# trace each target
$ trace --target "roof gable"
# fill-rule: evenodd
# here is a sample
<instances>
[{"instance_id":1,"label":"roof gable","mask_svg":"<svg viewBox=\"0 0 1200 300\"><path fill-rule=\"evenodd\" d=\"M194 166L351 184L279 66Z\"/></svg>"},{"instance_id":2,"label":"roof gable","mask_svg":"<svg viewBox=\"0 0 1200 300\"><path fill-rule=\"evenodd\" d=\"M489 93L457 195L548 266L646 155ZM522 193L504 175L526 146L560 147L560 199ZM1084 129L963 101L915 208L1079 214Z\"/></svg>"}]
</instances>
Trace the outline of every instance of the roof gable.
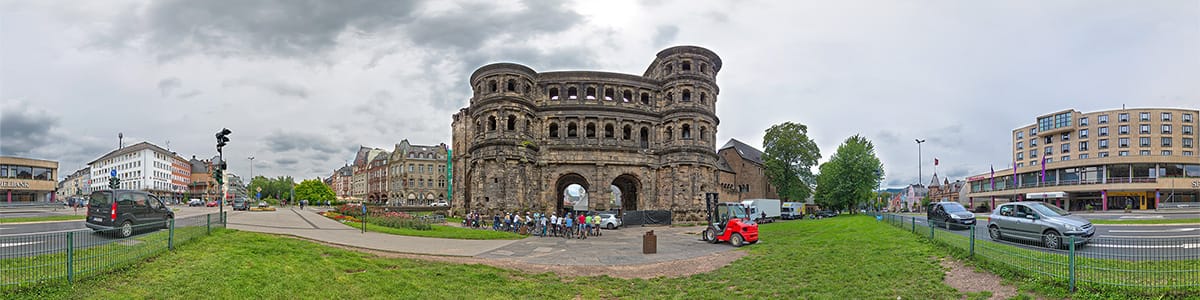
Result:
<instances>
[{"instance_id":1,"label":"roof gable","mask_svg":"<svg viewBox=\"0 0 1200 300\"><path fill-rule=\"evenodd\" d=\"M764 165L763 158L763 152L753 147L735 139L731 139L727 143L718 150L718 152L727 149L732 148L744 159L751 161L760 165Z\"/></svg>"}]
</instances>

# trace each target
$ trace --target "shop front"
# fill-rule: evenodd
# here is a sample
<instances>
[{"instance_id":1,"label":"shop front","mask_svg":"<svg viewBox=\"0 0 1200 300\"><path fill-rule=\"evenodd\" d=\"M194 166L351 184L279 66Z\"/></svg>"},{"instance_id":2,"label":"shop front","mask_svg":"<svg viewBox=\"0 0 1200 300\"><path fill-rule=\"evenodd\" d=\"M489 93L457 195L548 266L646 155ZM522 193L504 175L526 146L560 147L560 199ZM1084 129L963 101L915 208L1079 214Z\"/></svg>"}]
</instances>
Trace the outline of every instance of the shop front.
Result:
<instances>
[{"instance_id":1,"label":"shop front","mask_svg":"<svg viewBox=\"0 0 1200 300\"><path fill-rule=\"evenodd\" d=\"M51 202L55 201L54 193L56 188L57 162L5 156L0 156L0 193L3 193L1 201L8 203Z\"/></svg>"}]
</instances>

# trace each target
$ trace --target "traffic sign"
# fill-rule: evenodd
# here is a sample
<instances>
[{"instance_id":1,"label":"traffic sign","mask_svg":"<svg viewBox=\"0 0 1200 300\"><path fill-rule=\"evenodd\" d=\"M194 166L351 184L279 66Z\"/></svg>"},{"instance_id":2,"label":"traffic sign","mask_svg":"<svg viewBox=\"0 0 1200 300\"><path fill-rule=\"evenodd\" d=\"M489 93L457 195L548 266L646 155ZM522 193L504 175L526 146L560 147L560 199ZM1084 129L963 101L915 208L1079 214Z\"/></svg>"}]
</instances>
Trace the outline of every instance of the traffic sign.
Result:
<instances>
[{"instance_id":1,"label":"traffic sign","mask_svg":"<svg viewBox=\"0 0 1200 300\"><path fill-rule=\"evenodd\" d=\"M260 199L262 198L261 196L261 192L257 192L259 193L256 193L256 199Z\"/></svg>"},{"instance_id":2,"label":"traffic sign","mask_svg":"<svg viewBox=\"0 0 1200 300\"><path fill-rule=\"evenodd\" d=\"M117 170L115 170L115 168L110 171L110 176L115 177L117 176Z\"/></svg>"}]
</instances>

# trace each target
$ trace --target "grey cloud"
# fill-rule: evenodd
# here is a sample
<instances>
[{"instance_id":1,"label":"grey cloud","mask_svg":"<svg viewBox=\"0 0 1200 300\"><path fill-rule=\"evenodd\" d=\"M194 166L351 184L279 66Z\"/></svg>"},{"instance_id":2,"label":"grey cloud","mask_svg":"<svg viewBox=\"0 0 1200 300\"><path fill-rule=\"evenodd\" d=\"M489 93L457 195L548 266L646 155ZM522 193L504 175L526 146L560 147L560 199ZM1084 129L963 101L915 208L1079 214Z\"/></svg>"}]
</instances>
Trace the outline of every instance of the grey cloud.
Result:
<instances>
[{"instance_id":1,"label":"grey cloud","mask_svg":"<svg viewBox=\"0 0 1200 300\"><path fill-rule=\"evenodd\" d=\"M178 89L183 85L180 79L175 77L171 77L160 80L157 85L162 97L168 97L174 90Z\"/></svg>"},{"instance_id":2,"label":"grey cloud","mask_svg":"<svg viewBox=\"0 0 1200 300\"><path fill-rule=\"evenodd\" d=\"M182 99L188 99L199 95L203 93L202 92L198 90L190 90L190 91L182 93L176 96L177 98Z\"/></svg>"},{"instance_id":3,"label":"grey cloud","mask_svg":"<svg viewBox=\"0 0 1200 300\"><path fill-rule=\"evenodd\" d=\"M524 9L513 12L494 12L498 5L509 5L488 2L470 3L442 14L417 18L410 28L409 33L413 41L419 44L436 47L446 47L458 49L475 49L492 39L505 35L513 35L528 38L543 34L561 32L574 26L582 20L582 16L566 7L566 2L554 2L522 1Z\"/></svg>"},{"instance_id":4,"label":"grey cloud","mask_svg":"<svg viewBox=\"0 0 1200 300\"><path fill-rule=\"evenodd\" d=\"M299 160L292 158L283 158L275 160L275 163L280 166L290 166L299 163Z\"/></svg>"},{"instance_id":5,"label":"grey cloud","mask_svg":"<svg viewBox=\"0 0 1200 300\"><path fill-rule=\"evenodd\" d=\"M275 81L267 81L245 78L229 80L223 82L222 87L239 87L244 86L257 88L272 92L281 96L287 96L301 98L308 98L309 93L307 89L301 86Z\"/></svg>"},{"instance_id":6,"label":"grey cloud","mask_svg":"<svg viewBox=\"0 0 1200 300\"><path fill-rule=\"evenodd\" d=\"M675 40L679 30L678 26L672 25L662 25L657 28L655 32L653 39L653 44L657 47L661 47L670 43Z\"/></svg>"},{"instance_id":7,"label":"grey cloud","mask_svg":"<svg viewBox=\"0 0 1200 300\"><path fill-rule=\"evenodd\" d=\"M297 151L306 151L311 150L328 153L335 154L341 151L335 146L333 141L325 136L312 133L286 132L277 130L267 135L264 139L268 150L276 152Z\"/></svg>"},{"instance_id":8,"label":"grey cloud","mask_svg":"<svg viewBox=\"0 0 1200 300\"><path fill-rule=\"evenodd\" d=\"M26 156L35 150L49 145L56 140L51 134L51 129L60 124L60 118L50 112L33 107L22 101L15 101L5 105L0 110L0 148L0 154L20 156Z\"/></svg>"}]
</instances>

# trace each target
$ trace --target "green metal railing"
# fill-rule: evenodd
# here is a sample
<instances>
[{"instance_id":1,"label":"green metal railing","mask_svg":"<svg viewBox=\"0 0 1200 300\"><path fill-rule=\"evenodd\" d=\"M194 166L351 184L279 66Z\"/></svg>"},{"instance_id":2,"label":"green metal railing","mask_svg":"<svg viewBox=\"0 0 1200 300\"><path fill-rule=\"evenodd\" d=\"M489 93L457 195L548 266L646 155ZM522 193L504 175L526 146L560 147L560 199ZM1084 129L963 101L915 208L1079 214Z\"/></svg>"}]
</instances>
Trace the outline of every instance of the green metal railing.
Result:
<instances>
[{"instance_id":1,"label":"green metal railing","mask_svg":"<svg viewBox=\"0 0 1200 300\"><path fill-rule=\"evenodd\" d=\"M1094 236L1089 238L1066 235L1034 235L1031 240L1002 234L994 240L987 220L977 220L977 224L960 228L927 222L922 218L883 213L880 220L962 253L972 260L982 262L982 266L994 272L1005 272L1032 279L1060 284L1072 292L1081 287L1092 289L1126 289L1141 293L1200 293L1200 237L1114 237ZM1048 239L1063 246L1054 248L1047 247Z\"/></svg>"},{"instance_id":2,"label":"green metal railing","mask_svg":"<svg viewBox=\"0 0 1200 300\"><path fill-rule=\"evenodd\" d=\"M225 227L224 218L214 217L217 213L198 216L160 221L134 226L133 235L122 239L117 233L121 229L92 230L86 229L61 232L0 235L0 291L47 283L63 282L72 283L81 278L106 272L143 261L147 258L172 250L177 246L202 236L210 234L213 227Z\"/></svg>"}]
</instances>

